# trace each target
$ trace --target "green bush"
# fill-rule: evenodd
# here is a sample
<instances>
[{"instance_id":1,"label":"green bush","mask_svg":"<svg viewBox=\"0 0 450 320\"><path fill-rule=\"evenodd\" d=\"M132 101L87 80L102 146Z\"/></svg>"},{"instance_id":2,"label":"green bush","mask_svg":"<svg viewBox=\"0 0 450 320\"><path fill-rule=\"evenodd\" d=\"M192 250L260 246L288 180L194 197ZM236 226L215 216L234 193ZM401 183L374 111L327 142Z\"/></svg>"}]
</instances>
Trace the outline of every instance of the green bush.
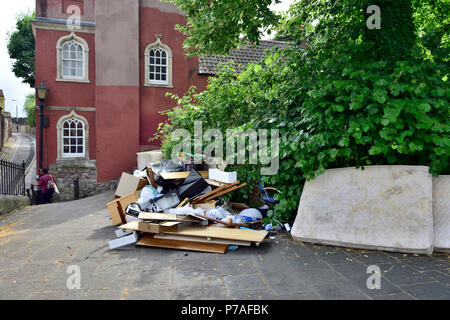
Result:
<instances>
[{"instance_id":1,"label":"green bush","mask_svg":"<svg viewBox=\"0 0 450 320\"><path fill-rule=\"evenodd\" d=\"M304 50L294 46L281 52L275 52L259 64L252 64L242 73L238 75L231 64L226 64L216 77L210 78L206 92L196 93L194 88L183 97L172 96L177 102L177 107L167 112L168 121L161 125L157 137L162 138L164 151L169 155L176 142L170 141L170 134L180 127L193 133L194 121L203 121L203 130L219 128L224 135L227 129L243 130L254 129L279 129L281 138L280 151L280 168L277 175L261 177L264 184L276 187L282 191L281 201L269 215L267 222L291 220L295 215L305 179L312 179L330 168L393 164L400 165L427 165L433 175L450 174L450 110L448 106L449 89L448 82L448 63L427 58L425 51L420 51L414 30L407 30L402 33L403 38L411 31L411 39L398 42L399 50L389 48L389 56L383 57L382 46L393 46L386 34L375 37L366 35L365 18L361 10L340 2L322 1L323 6L306 6L304 0L298 1L302 14L297 14L288 29L295 30L292 25L307 25L302 38L309 39L308 47ZM247 200L260 174L260 165L239 165L228 167L238 172L239 179L248 183L247 187L236 193L238 200ZM331 17L324 16L317 26L311 28L311 12L327 9L327 5L333 5L336 14ZM401 5L408 5L408 0L393 2L397 7L389 12L400 12L404 21L411 12L398 10ZM395 35L397 26L394 22L391 29L385 24L387 34ZM386 6L391 1L383 0Z\"/></svg>"}]
</instances>

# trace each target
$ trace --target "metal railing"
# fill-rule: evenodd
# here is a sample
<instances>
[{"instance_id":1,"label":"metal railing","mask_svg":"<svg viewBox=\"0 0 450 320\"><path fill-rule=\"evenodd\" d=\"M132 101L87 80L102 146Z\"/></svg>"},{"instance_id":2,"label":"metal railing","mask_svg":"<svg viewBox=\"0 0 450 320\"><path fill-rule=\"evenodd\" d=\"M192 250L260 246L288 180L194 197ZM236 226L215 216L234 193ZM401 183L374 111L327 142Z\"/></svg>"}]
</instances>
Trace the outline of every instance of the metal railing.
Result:
<instances>
[{"instance_id":1,"label":"metal railing","mask_svg":"<svg viewBox=\"0 0 450 320\"><path fill-rule=\"evenodd\" d=\"M26 165L24 160L22 164L18 164L3 160L0 160L0 195L14 195L16 196L21 195L25 196L26 194L25 180L26 170Z\"/></svg>"}]
</instances>

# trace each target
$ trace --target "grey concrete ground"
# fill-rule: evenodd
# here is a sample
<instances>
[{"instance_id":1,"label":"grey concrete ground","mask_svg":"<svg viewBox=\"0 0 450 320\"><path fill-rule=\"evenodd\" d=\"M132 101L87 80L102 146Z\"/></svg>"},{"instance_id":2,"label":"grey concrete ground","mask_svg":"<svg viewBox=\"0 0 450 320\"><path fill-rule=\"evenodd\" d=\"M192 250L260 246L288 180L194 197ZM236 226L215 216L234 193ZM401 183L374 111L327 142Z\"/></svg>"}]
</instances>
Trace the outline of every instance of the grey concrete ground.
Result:
<instances>
[{"instance_id":1,"label":"grey concrete ground","mask_svg":"<svg viewBox=\"0 0 450 320\"><path fill-rule=\"evenodd\" d=\"M243 300L254 299L450 299L450 259L448 254L435 254L431 256L346 249L295 242L286 233L277 235L275 239L268 239L258 247L241 247L237 250L223 255L131 246L117 250L109 250L107 242L115 237L105 205L113 196L112 192L73 202L29 208L0 217L0 299L217 299ZM366 272L369 265L378 265L381 270L381 289L368 290L366 283L369 276ZM81 273L81 290L68 290L67 281L72 275L67 272L72 265L78 266Z\"/></svg>"}]
</instances>

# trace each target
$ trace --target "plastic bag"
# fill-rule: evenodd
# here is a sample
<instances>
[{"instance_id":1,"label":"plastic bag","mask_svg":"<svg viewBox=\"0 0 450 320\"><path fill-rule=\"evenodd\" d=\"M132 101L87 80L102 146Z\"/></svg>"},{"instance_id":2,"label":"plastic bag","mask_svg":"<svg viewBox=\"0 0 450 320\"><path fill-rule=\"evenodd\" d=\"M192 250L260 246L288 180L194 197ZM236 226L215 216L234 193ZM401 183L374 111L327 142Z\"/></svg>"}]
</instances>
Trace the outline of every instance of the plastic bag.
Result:
<instances>
[{"instance_id":1,"label":"plastic bag","mask_svg":"<svg viewBox=\"0 0 450 320\"><path fill-rule=\"evenodd\" d=\"M240 214L245 220L250 221L255 221L263 219L263 217L260 211L256 209L250 208L252 209L247 209L243 210Z\"/></svg>"},{"instance_id":2,"label":"plastic bag","mask_svg":"<svg viewBox=\"0 0 450 320\"><path fill-rule=\"evenodd\" d=\"M166 210L166 213L171 214L184 215L197 214L204 215L204 210L200 208L194 209L192 207L188 206L184 206L184 207L177 208Z\"/></svg>"},{"instance_id":3,"label":"plastic bag","mask_svg":"<svg viewBox=\"0 0 450 320\"><path fill-rule=\"evenodd\" d=\"M140 197L137 202L141 207L141 209L145 211L151 207L150 201L161 196L157 190L152 186L148 185L149 186L146 186L141 190Z\"/></svg>"},{"instance_id":4,"label":"plastic bag","mask_svg":"<svg viewBox=\"0 0 450 320\"><path fill-rule=\"evenodd\" d=\"M215 209L211 209L206 212L206 216L219 220L221 220L231 215L231 213L221 207L216 207Z\"/></svg>"},{"instance_id":5,"label":"plastic bag","mask_svg":"<svg viewBox=\"0 0 450 320\"><path fill-rule=\"evenodd\" d=\"M233 215L231 215L231 214L224 218L220 220L224 222L230 222L230 221L234 224L243 224L245 223L245 219L241 216L239 214Z\"/></svg>"}]
</instances>

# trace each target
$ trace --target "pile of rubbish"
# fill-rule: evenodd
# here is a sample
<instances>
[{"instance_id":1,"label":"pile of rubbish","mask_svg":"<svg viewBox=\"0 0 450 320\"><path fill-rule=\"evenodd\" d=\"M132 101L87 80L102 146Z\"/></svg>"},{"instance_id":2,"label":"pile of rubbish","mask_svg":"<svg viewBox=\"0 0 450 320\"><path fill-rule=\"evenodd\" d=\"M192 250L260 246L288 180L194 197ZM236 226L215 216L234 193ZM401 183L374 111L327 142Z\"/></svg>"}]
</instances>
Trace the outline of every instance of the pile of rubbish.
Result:
<instances>
[{"instance_id":1,"label":"pile of rubbish","mask_svg":"<svg viewBox=\"0 0 450 320\"><path fill-rule=\"evenodd\" d=\"M245 186L238 181L236 172L225 172L215 168L208 168L204 162L198 163L181 161L177 163L171 160L162 160L150 164L143 170L136 170L133 175L123 172L115 196L115 200L107 204L113 226L118 226L116 233L116 239L109 241L109 247L113 249L132 244L144 246L217 253L225 253L243 246L259 245L268 235L268 231L263 229L263 208L258 209L250 208L245 204L225 201L222 197Z\"/></svg>"}]
</instances>

